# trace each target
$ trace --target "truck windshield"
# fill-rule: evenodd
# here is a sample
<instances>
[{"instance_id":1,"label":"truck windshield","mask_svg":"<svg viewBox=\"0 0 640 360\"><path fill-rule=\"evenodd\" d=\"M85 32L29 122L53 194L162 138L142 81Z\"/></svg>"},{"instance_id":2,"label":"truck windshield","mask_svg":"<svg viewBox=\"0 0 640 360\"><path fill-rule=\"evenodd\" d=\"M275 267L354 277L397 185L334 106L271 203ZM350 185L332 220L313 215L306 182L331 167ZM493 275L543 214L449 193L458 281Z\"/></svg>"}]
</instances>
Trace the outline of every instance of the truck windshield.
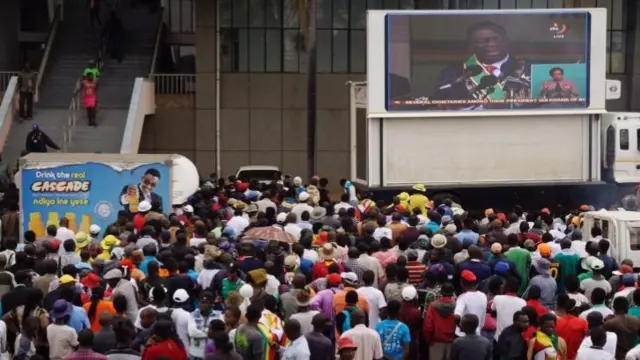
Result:
<instances>
[{"instance_id":1,"label":"truck windshield","mask_svg":"<svg viewBox=\"0 0 640 360\"><path fill-rule=\"evenodd\" d=\"M273 170L242 170L238 175L237 179L244 182L251 181L249 180L268 181L275 180L276 178L277 171Z\"/></svg>"},{"instance_id":2,"label":"truck windshield","mask_svg":"<svg viewBox=\"0 0 640 360\"><path fill-rule=\"evenodd\" d=\"M629 239L630 249L636 251L640 250L640 227L629 227Z\"/></svg>"}]
</instances>

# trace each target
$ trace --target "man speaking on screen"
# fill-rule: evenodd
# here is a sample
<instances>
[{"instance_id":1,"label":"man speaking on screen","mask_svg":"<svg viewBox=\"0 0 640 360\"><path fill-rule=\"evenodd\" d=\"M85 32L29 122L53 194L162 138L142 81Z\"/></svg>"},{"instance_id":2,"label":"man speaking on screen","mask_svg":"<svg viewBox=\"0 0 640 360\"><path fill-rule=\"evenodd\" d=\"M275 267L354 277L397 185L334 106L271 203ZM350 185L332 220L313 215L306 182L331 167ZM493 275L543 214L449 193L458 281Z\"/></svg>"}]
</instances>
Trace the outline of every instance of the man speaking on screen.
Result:
<instances>
[{"instance_id":1,"label":"man speaking on screen","mask_svg":"<svg viewBox=\"0 0 640 360\"><path fill-rule=\"evenodd\" d=\"M530 70L527 64L510 53L509 40L505 29L501 26L489 21L474 24L467 31L467 40L469 49L471 53L463 62L446 68L440 72L438 84L432 96L432 100L466 100L467 104L456 103L452 106L445 103L443 107L461 109L506 108L512 105L506 99L530 98Z\"/></svg>"}]
</instances>

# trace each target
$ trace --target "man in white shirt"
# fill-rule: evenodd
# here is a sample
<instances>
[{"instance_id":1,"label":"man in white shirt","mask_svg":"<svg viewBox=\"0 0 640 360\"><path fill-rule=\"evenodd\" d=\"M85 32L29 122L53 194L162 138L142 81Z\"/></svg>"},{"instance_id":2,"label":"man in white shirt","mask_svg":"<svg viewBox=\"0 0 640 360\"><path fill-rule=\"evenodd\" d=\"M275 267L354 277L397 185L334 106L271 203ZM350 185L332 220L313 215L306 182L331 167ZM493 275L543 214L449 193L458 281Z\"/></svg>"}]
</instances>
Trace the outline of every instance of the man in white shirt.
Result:
<instances>
[{"instance_id":1,"label":"man in white shirt","mask_svg":"<svg viewBox=\"0 0 640 360\"><path fill-rule=\"evenodd\" d=\"M590 336L588 337L591 341L592 345L588 346L580 347L577 353L576 360L614 360L614 355L610 354L604 347L607 341L607 337L605 331L601 328L596 328L591 330Z\"/></svg>"},{"instance_id":2,"label":"man in white shirt","mask_svg":"<svg viewBox=\"0 0 640 360\"><path fill-rule=\"evenodd\" d=\"M374 285L375 275L373 271L369 270L365 270L363 274L362 279L364 286L356 290L360 296L364 296L369 306L369 326L371 329L375 329L377 324L381 321L379 314L382 309L386 308L387 303L383 293Z\"/></svg>"},{"instance_id":3,"label":"man in white shirt","mask_svg":"<svg viewBox=\"0 0 640 360\"><path fill-rule=\"evenodd\" d=\"M614 312L605 305L606 293L604 289L597 287L592 291L591 295L591 299L592 307L589 309L582 312L579 317L586 320L588 315L593 312L598 312L605 318L610 315L614 315Z\"/></svg>"},{"instance_id":4,"label":"man in white shirt","mask_svg":"<svg viewBox=\"0 0 640 360\"><path fill-rule=\"evenodd\" d=\"M340 202L335 204L334 207L334 213L338 214L341 209L343 209L347 210L353 207L350 203L349 205L349 199L350 197L348 193L343 193L341 196L341 200Z\"/></svg>"},{"instance_id":5,"label":"man in white shirt","mask_svg":"<svg viewBox=\"0 0 640 360\"><path fill-rule=\"evenodd\" d=\"M57 230L55 238L63 244L66 240L71 239L75 241L75 233L69 229L69 218L64 217L59 221L59 226ZM65 251L63 246L60 246L57 254L62 255Z\"/></svg>"},{"instance_id":6,"label":"man in white shirt","mask_svg":"<svg viewBox=\"0 0 640 360\"><path fill-rule=\"evenodd\" d=\"M232 218L227 222L227 226L233 228L237 236L241 234L249 224L249 220L244 217L244 212L242 208L236 207L234 210L234 214Z\"/></svg>"},{"instance_id":7,"label":"man in white shirt","mask_svg":"<svg viewBox=\"0 0 640 360\"><path fill-rule=\"evenodd\" d=\"M509 277L506 282L505 287L505 294L495 296L491 305L491 310L496 311L496 317L497 324L494 338L497 341L500 335L504 329L513 324L513 315L524 307L526 306L526 301L518 296L517 293L520 283L515 277Z\"/></svg>"},{"instance_id":8,"label":"man in white shirt","mask_svg":"<svg viewBox=\"0 0 640 360\"><path fill-rule=\"evenodd\" d=\"M602 326L604 322L604 318L601 313L597 312L593 312L588 315L586 319L588 323L590 332L592 333L596 330L603 330ZM601 348L612 356L615 356L615 353L617 345L617 334L613 332L607 331L605 333L606 338L605 341ZM587 336L583 340L579 348L579 352L584 348L589 348L594 345L591 337Z\"/></svg>"},{"instance_id":9,"label":"man in white shirt","mask_svg":"<svg viewBox=\"0 0 640 360\"><path fill-rule=\"evenodd\" d=\"M286 215L286 222L285 220L286 225L283 227L284 231L292 235L296 241L299 241L301 236L302 229L298 226L297 222L297 218L296 214L290 213Z\"/></svg>"},{"instance_id":10,"label":"man in white shirt","mask_svg":"<svg viewBox=\"0 0 640 360\"><path fill-rule=\"evenodd\" d=\"M283 354L282 358L285 359L306 360L310 360L310 352L307 340L304 336L302 336L300 323L294 319L289 319L284 326L284 331L291 343L286 347L280 348L279 352Z\"/></svg>"},{"instance_id":11,"label":"man in white shirt","mask_svg":"<svg viewBox=\"0 0 640 360\"><path fill-rule=\"evenodd\" d=\"M375 330L368 328L364 325L365 319L365 313L361 310L357 310L351 313L351 320L352 328L344 332L341 336L341 338L350 338L355 342L357 349L353 360L362 360L381 359L383 358L382 345L380 335Z\"/></svg>"},{"instance_id":12,"label":"man in white shirt","mask_svg":"<svg viewBox=\"0 0 640 360\"><path fill-rule=\"evenodd\" d=\"M291 210L291 213L295 214L297 218L297 219L301 219L301 216L304 211L307 211L310 215L313 211L313 207L308 204L310 200L310 195L306 192L303 191L298 195L298 199L299 203L294 206Z\"/></svg>"},{"instance_id":13,"label":"man in white shirt","mask_svg":"<svg viewBox=\"0 0 640 360\"><path fill-rule=\"evenodd\" d=\"M477 316L479 321L477 329L477 334L480 335L480 332L484 325L484 321L486 316L487 304L487 298L485 294L477 290L476 285L477 278L470 270L463 270L461 274L461 280L462 286L465 292L457 298L454 313L459 322L465 314L473 314ZM466 336L459 327L456 327L456 331L455 334L460 337Z\"/></svg>"}]
</instances>

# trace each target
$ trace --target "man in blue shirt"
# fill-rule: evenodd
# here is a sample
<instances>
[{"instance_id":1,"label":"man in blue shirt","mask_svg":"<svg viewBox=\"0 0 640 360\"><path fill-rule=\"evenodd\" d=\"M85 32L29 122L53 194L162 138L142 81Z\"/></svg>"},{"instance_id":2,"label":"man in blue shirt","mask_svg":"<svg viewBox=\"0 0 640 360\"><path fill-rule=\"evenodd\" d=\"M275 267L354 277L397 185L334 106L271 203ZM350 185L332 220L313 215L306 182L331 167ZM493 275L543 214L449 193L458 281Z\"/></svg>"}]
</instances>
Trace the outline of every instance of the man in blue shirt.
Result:
<instances>
[{"instance_id":1,"label":"man in blue shirt","mask_svg":"<svg viewBox=\"0 0 640 360\"><path fill-rule=\"evenodd\" d=\"M407 325L399 321L398 317L401 305L397 300L390 300L387 305L387 319L380 322L376 327L376 331L380 336L384 357L388 359L403 359L405 354L409 353L411 339L410 335L410 331Z\"/></svg>"},{"instance_id":2,"label":"man in blue shirt","mask_svg":"<svg viewBox=\"0 0 640 360\"><path fill-rule=\"evenodd\" d=\"M479 238L479 234L472 229L474 225L473 221L470 217L463 218L463 229L455 236L460 242L463 246L467 243L474 245L478 244Z\"/></svg>"}]
</instances>

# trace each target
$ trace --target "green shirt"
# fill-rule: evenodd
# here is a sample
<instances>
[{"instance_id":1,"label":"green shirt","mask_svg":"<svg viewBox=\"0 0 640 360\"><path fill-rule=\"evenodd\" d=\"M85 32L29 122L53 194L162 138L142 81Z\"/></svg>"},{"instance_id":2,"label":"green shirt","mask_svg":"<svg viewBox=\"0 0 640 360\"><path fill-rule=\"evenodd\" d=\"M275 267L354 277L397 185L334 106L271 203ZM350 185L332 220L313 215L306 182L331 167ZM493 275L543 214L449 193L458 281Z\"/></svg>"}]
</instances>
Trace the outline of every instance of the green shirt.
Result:
<instances>
[{"instance_id":1,"label":"green shirt","mask_svg":"<svg viewBox=\"0 0 640 360\"><path fill-rule=\"evenodd\" d=\"M529 251L519 247L508 249L504 255L508 260L514 263L518 272L522 278L522 282L518 291L519 295L523 294L527 287L529 279L529 271L531 264L531 255Z\"/></svg>"},{"instance_id":2,"label":"green shirt","mask_svg":"<svg viewBox=\"0 0 640 360\"><path fill-rule=\"evenodd\" d=\"M586 272L579 275L578 276L578 280L581 282L586 279L594 278L593 277L593 273L591 272Z\"/></svg>"},{"instance_id":3,"label":"green shirt","mask_svg":"<svg viewBox=\"0 0 640 360\"><path fill-rule=\"evenodd\" d=\"M89 75L90 74L92 75L94 80L98 78L100 76L100 72L97 68L93 67L95 68L85 68L83 72L83 76L85 77Z\"/></svg>"},{"instance_id":4,"label":"green shirt","mask_svg":"<svg viewBox=\"0 0 640 360\"><path fill-rule=\"evenodd\" d=\"M226 300L230 293L234 291L238 291L238 290L244 283L243 281L239 279L234 282L230 281L227 277L222 280L222 297L225 301Z\"/></svg>"},{"instance_id":5,"label":"green shirt","mask_svg":"<svg viewBox=\"0 0 640 360\"><path fill-rule=\"evenodd\" d=\"M566 276L571 275L577 275L579 270L580 263L580 259L579 255L575 254L567 254L562 252L553 258L559 263L559 271L561 275L556 279L557 287L557 294L565 293L565 284L564 284Z\"/></svg>"},{"instance_id":6,"label":"green shirt","mask_svg":"<svg viewBox=\"0 0 640 360\"><path fill-rule=\"evenodd\" d=\"M634 307L630 307L628 311L628 315L634 316L638 318L640 318L640 306L632 306Z\"/></svg>"}]
</instances>

